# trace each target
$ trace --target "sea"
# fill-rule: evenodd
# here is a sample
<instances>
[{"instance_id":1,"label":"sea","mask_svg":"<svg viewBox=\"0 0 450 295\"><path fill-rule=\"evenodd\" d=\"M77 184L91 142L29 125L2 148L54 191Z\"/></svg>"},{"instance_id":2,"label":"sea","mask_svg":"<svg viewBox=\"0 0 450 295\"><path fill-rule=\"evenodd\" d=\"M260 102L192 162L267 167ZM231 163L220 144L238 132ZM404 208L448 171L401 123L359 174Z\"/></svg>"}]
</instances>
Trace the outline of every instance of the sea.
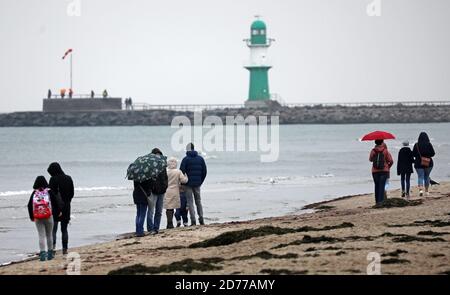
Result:
<instances>
[{"instance_id":1,"label":"sea","mask_svg":"<svg viewBox=\"0 0 450 295\"><path fill-rule=\"evenodd\" d=\"M149 153L154 146L160 148L165 155L182 160L185 151L174 150L172 140L177 129L166 126L151 127L46 127L0 128L0 263L21 260L38 251L38 240L35 226L29 219L26 206L36 177L42 175L49 179L46 169L51 162L59 162L66 173L72 176L75 186L75 196L72 203L72 217L69 229L71 247L114 240L119 234L134 232L135 208L132 197L132 182L125 178L127 168L137 157ZM398 139L387 141L388 146L395 160L404 140L409 140L412 146L421 131L427 131L436 150L435 165L431 175L434 181L450 181L450 123L433 124L370 124L348 125L280 125L278 147L279 155L276 161L262 163L260 151L201 151L208 167L208 174L202 189L202 197L206 223L241 221L305 212L302 208L308 204L348 195L372 192L373 186L368 158L373 142L362 142L358 140L366 133L377 130L389 131L396 135ZM391 190L399 187L400 183L394 167L389 184ZM167 224L163 212L162 229ZM412 178L414 184L417 180L415 173ZM246 139L236 137L236 141ZM62 247L58 239L58 248Z\"/></svg>"}]
</instances>

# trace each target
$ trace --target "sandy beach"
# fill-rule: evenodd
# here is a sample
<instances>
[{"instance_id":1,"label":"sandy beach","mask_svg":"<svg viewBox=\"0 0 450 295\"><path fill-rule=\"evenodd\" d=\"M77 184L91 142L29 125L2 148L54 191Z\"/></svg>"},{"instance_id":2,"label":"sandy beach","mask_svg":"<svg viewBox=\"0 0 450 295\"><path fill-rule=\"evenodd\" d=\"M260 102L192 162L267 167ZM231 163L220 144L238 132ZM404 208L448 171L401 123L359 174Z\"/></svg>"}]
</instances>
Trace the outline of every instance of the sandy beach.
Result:
<instances>
[{"instance_id":1,"label":"sandy beach","mask_svg":"<svg viewBox=\"0 0 450 295\"><path fill-rule=\"evenodd\" d=\"M350 196L307 206L308 213L243 222L237 222L166 230L158 235L138 238L125 234L115 241L70 249L70 251L79 253L81 260L81 274L297 274L366 274L368 265L373 262L370 255L379 255L381 261L380 268L381 274L441 274L450 273L450 182L433 187L429 196L419 198L415 188L410 203L397 199L401 193L397 190L389 192L392 208L374 208L374 194ZM65 274L69 261L58 252L55 260L42 263L35 258L22 262L0 267L0 274Z\"/></svg>"}]
</instances>

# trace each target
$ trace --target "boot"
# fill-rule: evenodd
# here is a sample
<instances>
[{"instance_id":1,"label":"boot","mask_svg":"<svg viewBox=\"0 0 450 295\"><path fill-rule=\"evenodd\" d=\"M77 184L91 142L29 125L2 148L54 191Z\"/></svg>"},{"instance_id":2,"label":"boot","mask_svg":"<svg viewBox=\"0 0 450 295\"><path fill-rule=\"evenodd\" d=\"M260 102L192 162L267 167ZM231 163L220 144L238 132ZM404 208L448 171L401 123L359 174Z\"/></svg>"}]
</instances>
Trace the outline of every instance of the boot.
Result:
<instances>
[{"instance_id":1,"label":"boot","mask_svg":"<svg viewBox=\"0 0 450 295\"><path fill-rule=\"evenodd\" d=\"M42 261L46 261L47 256L45 251L40 251L39 256L39 260Z\"/></svg>"},{"instance_id":2,"label":"boot","mask_svg":"<svg viewBox=\"0 0 450 295\"><path fill-rule=\"evenodd\" d=\"M47 260L52 260L54 258L53 251L54 250L49 250L47 253Z\"/></svg>"},{"instance_id":3,"label":"boot","mask_svg":"<svg viewBox=\"0 0 450 295\"><path fill-rule=\"evenodd\" d=\"M173 223L173 219L174 211L172 210L166 210L167 222L167 229L173 229L174 227Z\"/></svg>"},{"instance_id":4,"label":"boot","mask_svg":"<svg viewBox=\"0 0 450 295\"><path fill-rule=\"evenodd\" d=\"M199 224L201 225L205 225L203 217L200 217L199 220Z\"/></svg>"},{"instance_id":5,"label":"boot","mask_svg":"<svg viewBox=\"0 0 450 295\"><path fill-rule=\"evenodd\" d=\"M194 220L191 221L191 226L196 226L196 221Z\"/></svg>"},{"instance_id":6,"label":"boot","mask_svg":"<svg viewBox=\"0 0 450 295\"><path fill-rule=\"evenodd\" d=\"M62 252L63 255L67 255L68 253L68 249L63 249Z\"/></svg>"},{"instance_id":7,"label":"boot","mask_svg":"<svg viewBox=\"0 0 450 295\"><path fill-rule=\"evenodd\" d=\"M179 227L181 227L181 220L178 220L177 223L177 227L176 225L177 229Z\"/></svg>"}]
</instances>

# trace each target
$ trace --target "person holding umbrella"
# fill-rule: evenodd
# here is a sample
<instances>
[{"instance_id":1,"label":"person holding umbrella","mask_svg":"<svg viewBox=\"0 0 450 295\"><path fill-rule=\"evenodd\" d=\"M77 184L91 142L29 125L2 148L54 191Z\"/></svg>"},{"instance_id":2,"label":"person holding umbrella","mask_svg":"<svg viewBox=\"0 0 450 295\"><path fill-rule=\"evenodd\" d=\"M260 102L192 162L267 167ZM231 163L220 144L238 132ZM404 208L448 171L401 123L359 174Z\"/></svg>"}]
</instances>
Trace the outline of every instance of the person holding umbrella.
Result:
<instances>
[{"instance_id":1,"label":"person holding umbrella","mask_svg":"<svg viewBox=\"0 0 450 295\"><path fill-rule=\"evenodd\" d=\"M154 188L154 181L157 180L159 175L165 172L166 176L167 158L160 153L151 153L146 155L139 157L131 164L129 166L127 170L127 179L133 181L134 183L133 199L136 206L136 217L135 221L136 225L136 236L140 237L144 236L144 223L146 218L149 202L151 205L152 196ZM147 222L153 221L153 213L149 211L151 217L147 216ZM147 227L152 227L149 223Z\"/></svg>"},{"instance_id":2,"label":"person holding umbrella","mask_svg":"<svg viewBox=\"0 0 450 295\"><path fill-rule=\"evenodd\" d=\"M396 139L393 135L389 133L380 131L376 131L371 133L364 136L362 140L365 141L371 140L375 140L375 147L371 151L369 157L369 161L372 162L372 174L374 182L375 188L375 198L376 204L382 203L384 199L386 182L389 177L390 169L394 163L392 156L389 152L387 146L384 142L384 139Z\"/></svg>"}]
</instances>

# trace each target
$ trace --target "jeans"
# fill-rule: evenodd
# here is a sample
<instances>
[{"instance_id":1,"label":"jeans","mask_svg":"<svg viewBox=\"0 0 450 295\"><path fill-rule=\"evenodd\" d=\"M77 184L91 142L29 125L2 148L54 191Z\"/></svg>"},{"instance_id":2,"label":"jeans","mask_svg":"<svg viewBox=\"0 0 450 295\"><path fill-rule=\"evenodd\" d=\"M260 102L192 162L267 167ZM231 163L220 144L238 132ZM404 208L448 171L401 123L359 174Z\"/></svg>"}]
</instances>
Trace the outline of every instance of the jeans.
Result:
<instances>
[{"instance_id":1,"label":"jeans","mask_svg":"<svg viewBox=\"0 0 450 295\"><path fill-rule=\"evenodd\" d=\"M56 249L57 233L58 228L58 224L59 222L61 223L62 243L62 248L64 249L68 249L68 227L69 221L67 221L63 220L63 221L54 222L53 231L53 249Z\"/></svg>"},{"instance_id":2,"label":"jeans","mask_svg":"<svg viewBox=\"0 0 450 295\"><path fill-rule=\"evenodd\" d=\"M401 173L401 182L402 192L404 192L409 195L410 191L410 181L411 173Z\"/></svg>"},{"instance_id":3,"label":"jeans","mask_svg":"<svg viewBox=\"0 0 450 295\"><path fill-rule=\"evenodd\" d=\"M432 167L428 167L430 168L416 168L416 169L418 176L418 185L420 186L424 186L427 188L429 187L430 183L430 174L432 170Z\"/></svg>"},{"instance_id":4,"label":"jeans","mask_svg":"<svg viewBox=\"0 0 450 295\"><path fill-rule=\"evenodd\" d=\"M192 223L195 224L196 219L195 214L196 214L194 206L194 200L197 209L197 213L199 217L199 220L203 220L203 209L201 201L200 188L201 187L193 187L185 186L185 191L187 203L187 205L189 208L189 212L190 218Z\"/></svg>"},{"instance_id":5,"label":"jeans","mask_svg":"<svg viewBox=\"0 0 450 295\"><path fill-rule=\"evenodd\" d=\"M180 197L181 207L177 209L176 208L175 217L177 221L178 222L182 220L184 224L185 223L188 223L188 218L187 213L188 215L187 207L187 203L186 196L184 192L182 192L181 194L180 192Z\"/></svg>"},{"instance_id":6,"label":"jeans","mask_svg":"<svg viewBox=\"0 0 450 295\"><path fill-rule=\"evenodd\" d=\"M136 221L135 219L136 227L136 235L144 235L144 224L148 205L146 204L136 204Z\"/></svg>"},{"instance_id":7,"label":"jeans","mask_svg":"<svg viewBox=\"0 0 450 295\"><path fill-rule=\"evenodd\" d=\"M148 203L147 224L147 231L149 232L153 231L158 232L160 228L161 219L163 208L164 194L157 195L152 193L147 199L148 199Z\"/></svg>"},{"instance_id":8,"label":"jeans","mask_svg":"<svg viewBox=\"0 0 450 295\"><path fill-rule=\"evenodd\" d=\"M49 251L53 250L53 228L54 224L53 217L49 217L51 218L43 219L35 219L35 224L38 232L39 240L39 244L40 252L46 251L46 243L47 245L47 250Z\"/></svg>"},{"instance_id":9,"label":"jeans","mask_svg":"<svg viewBox=\"0 0 450 295\"><path fill-rule=\"evenodd\" d=\"M388 176L388 172L377 172L372 174L374 182L375 188L375 198L376 204L383 202L385 193L385 187Z\"/></svg>"}]
</instances>

